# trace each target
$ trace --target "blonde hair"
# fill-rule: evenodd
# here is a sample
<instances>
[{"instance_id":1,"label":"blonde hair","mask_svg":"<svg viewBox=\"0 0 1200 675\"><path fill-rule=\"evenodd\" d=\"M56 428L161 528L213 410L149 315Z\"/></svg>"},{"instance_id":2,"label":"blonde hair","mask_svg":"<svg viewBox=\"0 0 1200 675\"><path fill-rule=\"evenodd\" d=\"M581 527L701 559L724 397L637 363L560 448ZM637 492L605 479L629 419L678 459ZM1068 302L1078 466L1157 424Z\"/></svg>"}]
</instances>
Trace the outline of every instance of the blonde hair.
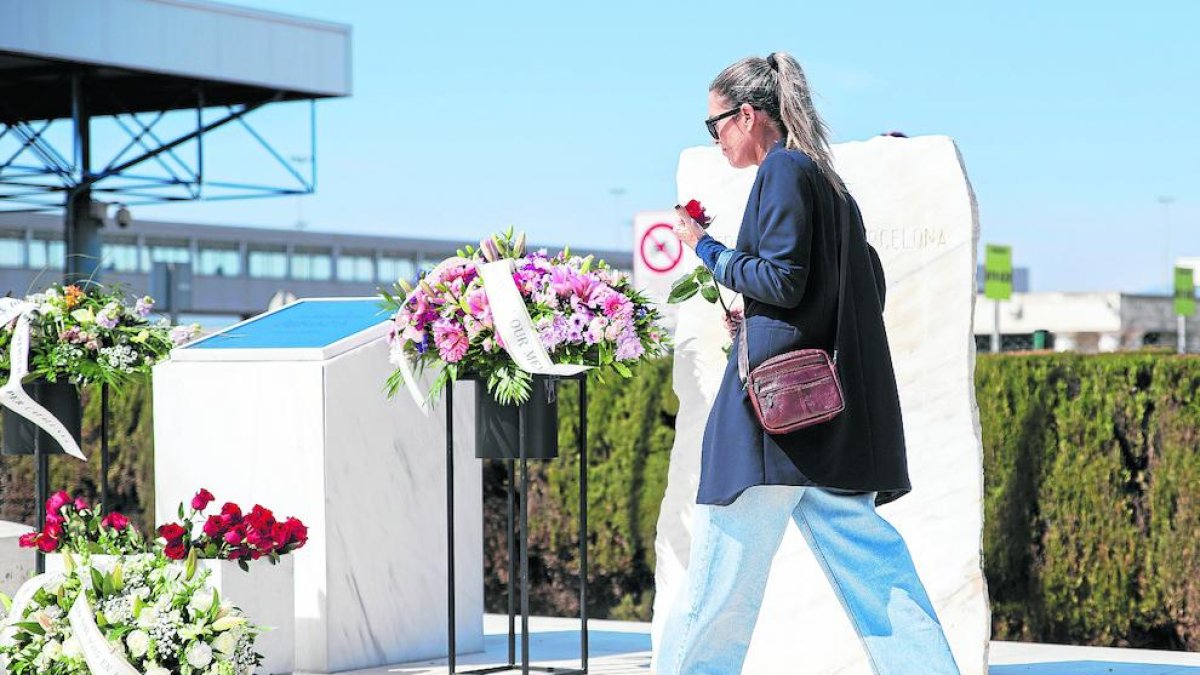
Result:
<instances>
[{"instance_id":1,"label":"blonde hair","mask_svg":"<svg viewBox=\"0 0 1200 675\"><path fill-rule=\"evenodd\" d=\"M795 58L784 52L775 52L765 58L747 57L725 68L713 81L709 88L735 105L747 104L766 113L784 136L786 148L803 152L814 162L837 193L845 193L845 186L833 167L828 139L829 129L813 107L809 86L803 70Z\"/></svg>"}]
</instances>

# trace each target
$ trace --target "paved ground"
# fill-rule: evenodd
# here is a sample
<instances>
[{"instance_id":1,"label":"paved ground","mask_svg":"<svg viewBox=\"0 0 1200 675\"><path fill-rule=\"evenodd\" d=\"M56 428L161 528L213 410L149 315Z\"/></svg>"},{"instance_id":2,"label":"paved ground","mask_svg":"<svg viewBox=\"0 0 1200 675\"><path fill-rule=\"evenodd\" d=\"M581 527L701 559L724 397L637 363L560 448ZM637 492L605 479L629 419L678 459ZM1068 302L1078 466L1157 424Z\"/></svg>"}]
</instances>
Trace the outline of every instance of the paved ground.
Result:
<instances>
[{"instance_id":1,"label":"paved ground","mask_svg":"<svg viewBox=\"0 0 1200 675\"><path fill-rule=\"evenodd\" d=\"M1200 653L1190 653L999 642L992 642L990 675L1200 675ZM590 659L590 675L650 675L650 624L642 623L593 620L589 622ZM577 668L579 649L579 620L531 617L531 651L536 665ZM485 652L459 656L458 671L503 664L507 661L507 617L502 615L485 615ZM348 672L341 675L447 675L446 660L438 660Z\"/></svg>"}]
</instances>

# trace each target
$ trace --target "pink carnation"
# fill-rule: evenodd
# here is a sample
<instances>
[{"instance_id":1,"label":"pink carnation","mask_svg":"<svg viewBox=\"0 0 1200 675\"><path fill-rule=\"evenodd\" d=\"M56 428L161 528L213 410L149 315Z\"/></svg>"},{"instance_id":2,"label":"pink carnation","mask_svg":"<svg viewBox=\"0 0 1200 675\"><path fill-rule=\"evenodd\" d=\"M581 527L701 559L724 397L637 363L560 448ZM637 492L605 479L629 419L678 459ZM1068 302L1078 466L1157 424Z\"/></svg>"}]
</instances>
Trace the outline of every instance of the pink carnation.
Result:
<instances>
[{"instance_id":1,"label":"pink carnation","mask_svg":"<svg viewBox=\"0 0 1200 675\"><path fill-rule=\"evenodd\" d=\"M469 341L462 327L454 321L444 319L437 321L434 325L434 340L442 359L447 362L452 363L462 360L469 347Z\"/></svg>"}]
</instances>

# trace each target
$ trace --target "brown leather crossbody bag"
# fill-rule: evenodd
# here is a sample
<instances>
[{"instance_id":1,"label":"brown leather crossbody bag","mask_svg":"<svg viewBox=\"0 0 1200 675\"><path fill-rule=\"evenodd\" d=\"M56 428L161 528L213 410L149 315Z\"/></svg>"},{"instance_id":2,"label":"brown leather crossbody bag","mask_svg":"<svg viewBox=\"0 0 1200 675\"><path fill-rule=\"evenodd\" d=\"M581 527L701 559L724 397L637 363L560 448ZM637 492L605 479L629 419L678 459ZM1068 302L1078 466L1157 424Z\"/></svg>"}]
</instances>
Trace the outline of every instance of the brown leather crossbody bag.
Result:
<instances>
[{"instance_id":1,"label":"brown leather crossbody bag","mask_svg":"<svg viewBox=\"0 0 1200 675\"><path fill-rule=\"evenodd\" d=\"M739 330L738 361L739 375L750 401L763 429L772 434L785 434L832 419L846 407L837 368L838 354L837 346L840 333L848 264L849 218L845 218L842 229L836 328L832 356L823 349L812 348L795 350L769 358L753 369L749 370L748 318L744 319Z\"/></svg>"}]
</instances>

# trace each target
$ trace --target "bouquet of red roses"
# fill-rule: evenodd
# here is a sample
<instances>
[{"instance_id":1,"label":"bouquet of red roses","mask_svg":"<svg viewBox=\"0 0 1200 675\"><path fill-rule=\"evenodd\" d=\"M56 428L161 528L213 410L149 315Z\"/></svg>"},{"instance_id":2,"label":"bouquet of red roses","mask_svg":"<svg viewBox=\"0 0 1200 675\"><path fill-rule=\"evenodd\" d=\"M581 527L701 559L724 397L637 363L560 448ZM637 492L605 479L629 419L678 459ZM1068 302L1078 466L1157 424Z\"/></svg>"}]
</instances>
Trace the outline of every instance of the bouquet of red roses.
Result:
<instances>
[{"instance_id":1,"label":"bouquet of red roses","mask_svg":"<svg viewBox=\"0 0 1200 675\"><path fill-rule=\"evenodd\" d=\"M181 523L169 523L158 527L158 535L165 541L164 550L165 556L176 561L191 557L206 559L226 559L236 561L243 570L248 570L248 562L265 557L274 565L281 556L301 548L307 543L308 529L297 517L279 521L270 510L256 504L247 514L235 503L228 502L223 505L219 514L206 516L199 532L194 532L195 524L215 498L208 490L201 488L192 499L189 512L181 502L178 513Z\"/></svg>"},{"instance_id":2,"label":"bouquet of red roses","mask_svg":"<svg viewBox=\"0 0 1200 675\"><path fill-rule=\"evenodd\" d=\"M41 531L28 533L19 537L19 545L28 548L36 548L47 554L61 551L76 553L121 554L145 552L146 542L136 528L132 527L128 518L116 511L101 516L102 510L98 504L94 509L81 497L73 497L64 491L57 491L46 502L45 525Z\"/></svg>"}]
</instances>

